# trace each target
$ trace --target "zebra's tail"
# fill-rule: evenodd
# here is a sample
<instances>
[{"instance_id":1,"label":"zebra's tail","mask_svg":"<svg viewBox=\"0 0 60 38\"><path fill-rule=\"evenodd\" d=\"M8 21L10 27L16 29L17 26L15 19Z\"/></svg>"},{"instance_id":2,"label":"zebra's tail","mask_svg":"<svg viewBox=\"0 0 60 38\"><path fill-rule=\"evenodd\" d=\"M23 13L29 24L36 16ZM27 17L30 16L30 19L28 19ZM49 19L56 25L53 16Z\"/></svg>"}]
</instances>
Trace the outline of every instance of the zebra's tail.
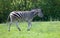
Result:
<instances>
[{"instance_id":1,"label":"zebra's tail","mask_svg":"<svg viewBox=\"0 0 60 38\"><path fill-rule=\"evenodd\" d=\"M7 24L9 22L10 14L7 19Z\"/></svg>"}]
</instances>

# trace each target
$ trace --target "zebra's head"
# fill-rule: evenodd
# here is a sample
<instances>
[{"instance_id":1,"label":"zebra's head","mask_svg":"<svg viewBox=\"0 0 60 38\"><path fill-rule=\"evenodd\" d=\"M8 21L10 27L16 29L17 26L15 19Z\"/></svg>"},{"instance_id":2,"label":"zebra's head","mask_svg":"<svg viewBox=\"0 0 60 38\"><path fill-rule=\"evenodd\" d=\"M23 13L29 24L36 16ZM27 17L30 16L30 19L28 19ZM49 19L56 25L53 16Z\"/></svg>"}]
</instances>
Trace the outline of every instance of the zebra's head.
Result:
<instances>
[{"instance_id":1,"label":"zebra's head","mask_svg":"<svg viewBox=\"0 0 60 38\"><path fill-rule=\"evenodd\" d=\"M41 9L33 9L32 12L33 10L34 14L40 16L38 17L43 17L44 16Z\"/></svg>"},{"instance_id":2,"label":"zebra's head","mask_svg":"<svg viewBox=\"0 0 60 38\"><path fill-rule=\"evenodd\" d=\"M43 17L44 16L41 9L36 9L37 12L39 17Z\"/></svg>"}]
</instances>

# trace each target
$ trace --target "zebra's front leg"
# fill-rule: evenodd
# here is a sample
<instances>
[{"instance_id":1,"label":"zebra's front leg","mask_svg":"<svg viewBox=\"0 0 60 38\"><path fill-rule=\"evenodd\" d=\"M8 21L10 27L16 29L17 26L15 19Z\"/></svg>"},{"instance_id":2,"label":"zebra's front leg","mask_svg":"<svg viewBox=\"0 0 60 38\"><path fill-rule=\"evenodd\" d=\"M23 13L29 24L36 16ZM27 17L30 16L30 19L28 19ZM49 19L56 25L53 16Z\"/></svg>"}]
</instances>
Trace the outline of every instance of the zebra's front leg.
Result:
<instances>
[{"instance_id":1,"label":"zebra's front leg","mask_svg":"<svg viewBox=\"0 0 60 38\"><path fill-rule=\"evenodd\" d=\"M16 23L16 26L20 32L21 30L18 25L20 24L17 22Z\"/></svg>"},{"instance_id":2,"label":"zebra's front leg","mask_svg":"<svg viewBox=\"0 0 60 38\"><path fill-rule=\"evenodd\" d=\"M30 31L31 25L32 27L31 21L28 21L28 27L27 31Z\"/></svg>"}]
</instances>

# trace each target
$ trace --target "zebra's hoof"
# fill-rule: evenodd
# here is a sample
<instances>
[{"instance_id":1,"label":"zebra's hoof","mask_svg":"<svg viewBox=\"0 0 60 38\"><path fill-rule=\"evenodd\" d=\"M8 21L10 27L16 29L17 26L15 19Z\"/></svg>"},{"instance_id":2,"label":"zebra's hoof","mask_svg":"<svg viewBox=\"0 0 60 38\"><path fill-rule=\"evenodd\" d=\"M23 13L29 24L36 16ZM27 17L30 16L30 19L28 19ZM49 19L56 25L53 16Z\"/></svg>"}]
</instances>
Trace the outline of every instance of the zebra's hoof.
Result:
<instances>
[{"instance_id":1,"label":"zebra's hoof","mask_svg":"<svg viewBox=\"0 0 60 38\"><path fill-rule=\"evenodd\" d=\"M30 31L30 29L27 29L27 31Z\"/></svg>"},{"instance_id":2,"label":"zebra's hoof","mask_svg":"<svg viewBox=\"0 0 60 38\"><path fill-rule=\"evenodd\" d=\"M9 32L11 31L9 30L8 30Z\"/></svg>"},{"instance_id":3,"label":"zebra's hoof","mask_svg":"<svg viewBox=\"0 0 60 38\"><path fill-rule=\"evenodd\" d=\"M18 30L21 31L21 29Z\"/></svg>"}]
</instances>

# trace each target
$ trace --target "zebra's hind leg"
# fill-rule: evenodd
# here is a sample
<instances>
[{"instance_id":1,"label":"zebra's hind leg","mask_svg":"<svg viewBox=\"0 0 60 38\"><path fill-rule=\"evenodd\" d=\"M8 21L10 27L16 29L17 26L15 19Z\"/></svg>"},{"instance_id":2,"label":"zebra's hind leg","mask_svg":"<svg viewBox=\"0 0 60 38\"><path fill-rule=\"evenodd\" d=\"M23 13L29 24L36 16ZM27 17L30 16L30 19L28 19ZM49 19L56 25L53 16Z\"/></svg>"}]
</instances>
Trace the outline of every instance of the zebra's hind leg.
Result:
<instances>
[{"instance_id":1,"label":"zebra's hind leg","mask_svg":"<svg viewBox=\"0 0 60 38\"><path fill-rule=\"evenodd\" d=\"M12 16L10 16L10 22L8 27L8 31L10 31L10 29L12 22Z\"/></svg>"},{"instance_id":2,"label":"zebra's hind leg","mask_svg":"<svg viewBox=\"0 0 60 38\"><path fill-rule=\"evenodd\" d=\"M30 21L28 21L28 27L27 31L30 31L30 29L32 25Z\"/></svg>"},{"instance_id":3,"label":"zebra's hind leg","mask_svg":"<svg viewBox=\"0 0 60 38\"><path fill-rule=\"evenodd\" d=\"M8 31L10 32L10 28L12 23L11 21L8 27Z\"/></svg>"},{"instance_id":4,"label":"zebra's hind leg","mask_svg":"<svg viewBox=\"0 0 60 38\"><path fill-rule=\"evenodd\" d=\"M18 23L20 22L16 21L16 26L20 32L21 30L18 25L20 24Z\"/></svg>"}]
</instances>

